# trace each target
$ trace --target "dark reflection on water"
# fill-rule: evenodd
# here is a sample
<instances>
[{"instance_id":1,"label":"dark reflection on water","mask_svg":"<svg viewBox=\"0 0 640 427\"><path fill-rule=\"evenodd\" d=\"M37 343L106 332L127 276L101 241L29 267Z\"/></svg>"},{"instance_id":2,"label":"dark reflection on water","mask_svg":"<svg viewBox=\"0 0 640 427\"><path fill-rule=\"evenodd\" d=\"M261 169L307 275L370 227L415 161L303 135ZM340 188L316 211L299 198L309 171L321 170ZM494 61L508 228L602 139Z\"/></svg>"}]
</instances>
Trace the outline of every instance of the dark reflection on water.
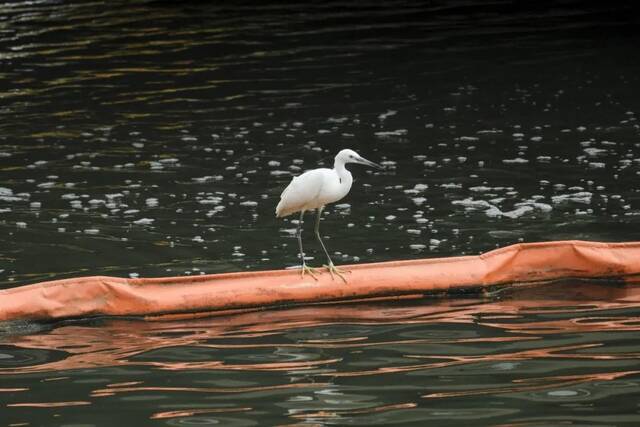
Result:
<instances>
[{"instance_id":1,"label":"dark reflection on water","mask_svg":"<svg viewBox=\"0 0 640 427\"><path fill-rule=\"evenodd\" d=\"M101 426L116 410L136 425L163 421L170 425L207 424L240 425L389 424L430 422L441 426L451 422L490 425L544 425L591 420L595 425L634 425L640 418L636 405L628 405L640 391L640 369L638 345L640 290L633 286L571 282L505 290L490 298L459 298L403 303L345 305L266 311L188 321L158 322L107 320L101 322L61 324L51 330L29 334L7 334L0 352L0 399L9 422L74 424L84 419Z\"/></svg>"},{"instance_id":2,"label":"dark reflection on water","mask_svg":"<svg viewBox=\"0 0 640 427\"><path fill-rule=\"evenodd\" d=\"M80 275L184 275L291 266L297 263L292 222L272 217L279 193L292 174L330 162L339 148L350 147L387 166L383 173L354 168L355 188L343 202L329 208L322 227L335 260L357 262L477 253L516 242L563 239L640 240L639 42L637 5L582 1L520 3L457 1L406 2L234 3L144 1L70 2L44 1L0 3L0 287ZM0 401L2 421L35 425L110 424L114 413L124 413L135 425L384 424L482 425L637 425L637 297L633 288L575 283L477 299L299 309L184 322L99 321L58 325L12 325L0 338ZM322 260L309 238L308 254Z\"/></svg>"}]
</instances>

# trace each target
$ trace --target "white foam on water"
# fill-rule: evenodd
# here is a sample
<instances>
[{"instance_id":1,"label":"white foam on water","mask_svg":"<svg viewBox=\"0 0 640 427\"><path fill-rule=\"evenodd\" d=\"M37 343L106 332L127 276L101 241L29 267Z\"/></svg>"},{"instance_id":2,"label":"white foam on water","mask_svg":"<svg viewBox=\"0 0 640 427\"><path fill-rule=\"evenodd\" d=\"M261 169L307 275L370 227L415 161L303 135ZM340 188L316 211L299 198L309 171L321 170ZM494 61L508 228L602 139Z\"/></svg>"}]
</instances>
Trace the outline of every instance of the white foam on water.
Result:
<instances>
[{"instance_id":1,"label":"white foam on water","mask_svg":"<svg viewBox=\"0 0 640 427\"><path fill-rule=\"evenodd\" d=\"M378 114L378 119L382 121L386 120L387 118L397 114L397 111L393 110L388 110L388 111L379 115Z\"/></svg>"},{"instance_id":2,"label":"white foam on water","mask_svg":"<svg viewBox=\"0 0 640 427\"><path fill-rule=\"evenodd\" d=\"M133 221L134 224L139 225L148 225L152 224L155 220L156 219L148 218L143 218Z\"/></svg>"},{"instance_id":3,"label":"white foam on water","mask_svg":"<svg viewBox=\"0 0 640 427\"><path fill-rule=\"evenodd\" d=\"M552 196L551 199L554 204L559 204L569 202L584 204L590 204L593 194L589 192L579 192L577 193L567 194Z\"/></svg>"},{"instance_id":4,"label":"white foam on water","mask_svg":"<svg viewBox=\"0 0 640 427\"><path fill-rule=\"evenodd\" d=\"M388 131L383 131L375 132L374 135L380 138L387 138L391 137L404 136L408 134L408 130L406 129L396 129L398 130Z\"/></svg>"},{"instance_id":5,"label":"white foam on water","mask_svg":"<svg viewBox=\"0 0 640 427\"><path fill-rule=\"evenodd\" d=\"M448 189L455 189L462 188L462 184L454 183L444 183L440 185L441 188Z\"/></svg>"},{"instance_id":6,"label":"white foam on water","mask_svg":"<svg viewBox=\"0 0 640 427\"><path fill-rule=\"evenodd\" d=\"M411 199L413 200L412 201L418 206L422 205L427 199L423 197L415 197Z\"/></svg>"},{"instance_id":7,"label":"white foam on water","mask_svg":"<svg viewBox=\"0 0 640 427\"><path fill-rule=\"evenodd\" d=\"M504 159L501 161L505 164L525 164L529 163L529 160L521 158L515 158L511 159Z\"/></svg>"},{"instance_id":8,"label":"white foam on water","mask_svg":"<svg viewBox=\"0 0 640 427\"><path fill-rule=\"evenodd\" d=\"M211 176L195 177L191 180L197 183L202 183L215 181L219 181L223 179L223 175L217 175L213 176Z\"/></svg>"}]
</instances>

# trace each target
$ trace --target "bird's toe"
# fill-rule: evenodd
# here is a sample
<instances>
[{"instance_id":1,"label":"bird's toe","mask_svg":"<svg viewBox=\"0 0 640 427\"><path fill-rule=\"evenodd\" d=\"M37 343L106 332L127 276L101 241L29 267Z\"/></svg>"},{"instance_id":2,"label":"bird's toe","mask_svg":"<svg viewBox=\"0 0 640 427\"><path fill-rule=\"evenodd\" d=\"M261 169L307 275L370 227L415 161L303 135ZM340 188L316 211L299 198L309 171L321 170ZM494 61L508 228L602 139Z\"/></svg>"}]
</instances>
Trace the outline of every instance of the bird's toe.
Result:
<instances>
[{"instance_id":1,"label":"bird's toe","mask_svg":"<svg viewBox=\"0 0 640 427\"><path fill-rule=\"evenodd\" d=\"M318 271L314 268L310 267L305 264L303 264L301 268L301 276L303 279L305 274L306 274L310 275L313 279L317 281L318 279L316 275Z\"/></svg>"},{"instance_id":2,"label":"bird's toe","mask_svg":"<svg viewBox=\"0 0 640 427\"><path fill-rule=\"evenodd\" d=\"M350 271L337 268L333 263L331 263L327 265L323 265L323 267L327 268L328 272L331 274L332 280L335 280L335 276L341 277L340 278L344 281L342 282L347 283L347 281L344 275L344 274L349 273L350 273Z\"/></svg>"}]
</instances>

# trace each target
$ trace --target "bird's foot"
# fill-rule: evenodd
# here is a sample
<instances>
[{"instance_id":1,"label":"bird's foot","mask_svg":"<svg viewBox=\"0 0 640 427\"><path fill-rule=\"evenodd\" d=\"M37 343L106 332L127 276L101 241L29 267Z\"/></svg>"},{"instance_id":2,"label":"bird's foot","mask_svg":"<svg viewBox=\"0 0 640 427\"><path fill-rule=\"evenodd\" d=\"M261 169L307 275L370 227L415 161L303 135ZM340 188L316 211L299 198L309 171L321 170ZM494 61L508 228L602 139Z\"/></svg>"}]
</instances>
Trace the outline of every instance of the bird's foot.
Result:
<instances>
[{"instance_id":1,"label":"bird's foot","mask_svg":"<svg viewBox=\"0 0 640 427\"><path fill-rule=\"evenodd\" d=\"M318 278L316 276L317 272L316 269L310 267L303 263L301 267L301 276L303 279L305 274L309 274L315 281L318 281Z\"/></svg>"},{"instance_id":2,"label":"bird's foot","mask_svg":"<svg viewBox=\"0 0 640 427\"><path fill-rule=\"evenodd\" d=\"M345 277L344 276L345 273L350 273L350 271L344 270L342 270L336 267L333 263L329 263L328 265L323 265L323 267L327 268L328 272L331 274L332 280L335 280L335 275L339 276L344 282L344 283L348 283Z\"/></svg>"}]
</instances>

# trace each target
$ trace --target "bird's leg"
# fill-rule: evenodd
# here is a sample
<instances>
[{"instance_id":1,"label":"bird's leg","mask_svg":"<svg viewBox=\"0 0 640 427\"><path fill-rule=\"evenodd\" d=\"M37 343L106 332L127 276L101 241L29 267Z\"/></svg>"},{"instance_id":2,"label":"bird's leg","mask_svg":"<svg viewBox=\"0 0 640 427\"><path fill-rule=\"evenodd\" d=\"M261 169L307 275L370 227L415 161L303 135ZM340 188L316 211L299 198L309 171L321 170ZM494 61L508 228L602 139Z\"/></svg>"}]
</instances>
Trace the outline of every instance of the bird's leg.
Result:
<instances>
[{"instance_id":1,"label":"bird's leg","mask_svg":"<svg viewBox=\"0 0 640 427\"><path fill-rule=\"evenodd\" d=\"M301 277L304 277L305 273L311 275L314 280L318 280L316 276L315 277L316 271L312 268L307 266L305 262L304 253L302 243L302 231L303 219L304 211L301 211L299 220L298 224L297 235L301 260L302 264L301 269Z\"/></svg>"},{"instance_id":2,"label":"bird's leg","mask_svg":"<svg viewBox=\"0 0 640 427\"><path fill-rule=\"evenodd\" d=\"M320 234L319 229L322 211L323 211L323 207L317 209L317 215L315 227L315 232L316 236L322 247L328 260L328 264L324 265L328 270L331 275L332 279L335 279L334 275L338 276L346 283L347 281L343 274L349 272L347 271L338 269L333 263L331 258L324 244Z\"/></svg>"}]
</instances>

